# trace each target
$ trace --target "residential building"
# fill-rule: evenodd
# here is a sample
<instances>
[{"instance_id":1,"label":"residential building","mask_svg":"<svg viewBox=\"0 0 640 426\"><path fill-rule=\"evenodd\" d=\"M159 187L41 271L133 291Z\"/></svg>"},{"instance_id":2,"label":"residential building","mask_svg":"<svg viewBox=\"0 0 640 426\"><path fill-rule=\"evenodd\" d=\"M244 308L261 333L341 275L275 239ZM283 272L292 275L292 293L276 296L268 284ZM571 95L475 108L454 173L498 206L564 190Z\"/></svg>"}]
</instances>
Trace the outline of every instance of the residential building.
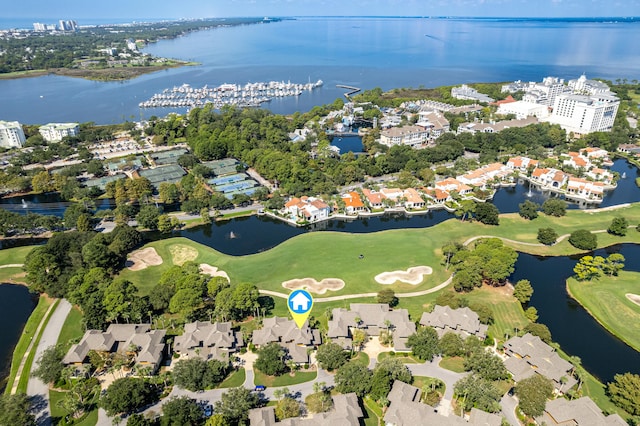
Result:
<instances>
[{"instance_id":1,"label":"residential building","mask_svg":"<svg viewBox=\"0 0 640 426\"><path fill-rule=\"evenodd\" d=\"M571 363L561 358L553 348L545 343L537 336L528 333L521 337L516 336L508 340L504 345L505 352L509 357L505 362L506 368L512 375L516 382L530 377L534 374L539 374L551 380L556 390L562 392L571 388L577 381L572 374L574 367Z\"/></svg>"},{"instance_id":2,"label":"residential building","mask_svg":"<svg viewBox=\"0 0 640 426\"><path fill-rule=\"evenodd\" d=\"M567 154L569 158L563 161L563 165L567 165L573 167L577 169L588 169L592 166L588 158L581 155L577 152L569 152Z\"/></svg>"},{"instance_id":3,"label":"residential building","mask_svg":"<svg viewBox=\"0 0 640 426\"><path fill-rule=\"evenodd\" d=\"M309 222L315 222L329 218L330 211L330 207L319 198L303 196L302 198L293 197L284 205L284 213L290 215L292 220L298 221L299 220L303 220Z\"/></svg>"},{"instance_id":4,"label":"residential building","mask_svg":"<svg viewBox=\"0 0 640 426\"><path fill-rule=\"evenodd\" d=\"M347 214L357 214L358 212L365 211L366 208L360 197L358 193L354 191L341 195L341 199L345 204L345 209Z\"/></svg>"},{"instance_id":5,"label":"residential building","mask_svg":"<svg viewBox=\"0 0 640 426\"><path fill-rule=\"evenodd\" d=\"M18 148L23 146L26 140L24 132L20 123L16 121L9 122L5 121L0 121L0 147L9 148L18 147Z\"/></svg>"},{"instance_id":6,"label":"residential building","mask_svg":"<svg viewBox=\"0 0 640 426\"><path fill-rule=\"evenodd\" d=\"M416 125L425 128L428 132L428 138L434 140L432 139L436 139L444 133L450 131L450 124L448 120L439 112L425 111L421 111L418 113L419 117Z\"/></svg>"},{"instance_id":7,"label":"residential building","mask_svg":"<svg viewBox=\"0 0 640 426\"><path fill-rule=\"evenodd\" d=\"M502 179L511 174L513 172L504 165L500 163L492 163L475 170L469 172L463 175L455 177L457 180L463 184L483 188L490 184L493 179Z\"/></svg>"},{"instance_id":8,"label":"residential building","mask_svg":"<svg viewBox=\"0 0 640 426\"><path fill-rule=\"evenodd\" d=\"M590 159L595 159L608 160L609 154L607 150L601 148L593 147L588 147L580 150L579 154Z\"/></svg>"},{"instance_id":9,"label":"residential building","mask_svg":"<svg viewBox=\"0 0 640 426\"><path fill-rule=\"evenodd\" d=\"M442 204L447 201L451 201L452 199L449 192L447 191L436 188L421 188L425 195L432 199L435 203Z\"/></svg>"},{"instance_id":10,"label":"residential building","mask_svg":"<svg viewBox=\"0 0 640 426\"><path fill-rule=\"evenodd\" d=\"M419 209L425 207L426 203L422 197L415 188L408 188L403 191L404 207L410 209Z\"/></svg>"},{"instance_id":11,"label":"residential building","mask_svg":"<svg viewBox=\"0 0 640 426\"><path fill-rule=\"evenodd\" d=\"M429 136L429 131L422 127L418 126L405 126L401 127L394 127L381 131L380 136L380 143L387 146L391 147L395 145L407 145L413 148L422 146L427 140Z\"/></svg>"},{"instance_id":12,"label":"residential building","mask_svg":"<svg viewBox=\"0 0 640 426\"><path fill-rule=\"evenodd\" d=\"M429 313L424 312L420 320L420 325L433 327L441 338L446 332L453 332L463 337L473 335L483 340L485 339L488 325L480 323L478 315L473 311L467 307L453 309L448 306L444 306L436 305L433 311Z\"/></svg>"},{"instance_id":13,"label":"residential building","mask_svg":"<svg viewBox=\"0 0 640 426\"><path fill-rule=\"evenodd\" d=\"M474 134L479 132L486 133L497 133L508 128L519 128L529 126L529 125L538 123L538 119L535 117L528 117L523 119L517 119L485 123L483 121L477 122L471 122L463 123L458 126L457 132L458 134L465 133L469 133Z\"/></svg>"},{"instance_id":14,"label":"residential building","mask_svg":"<svg viewBox=\"0 0 640 426\"><path fill-rule=\"evenodd\" d=\"M587 171L585 175L590 178L596 181L600 181L606 185L611 185L613 177L612 173L608 170L596 167L594 167Z\"/></svg>"},{"instance_id":15,"label":"residential building","mask_svg":"<svg viewBox=\"0 0 640 426\"><path fill-rule=\"evenodd\" d=\"M379 209L384 207L383 200L387 197L383 193L379 192L372 191L366 188L363 188L362 191L369 205L369 208L374 209Z\"/></svg>"},{"instance_id":16,"label":"residential building","mask_svg":"<svg viewBox=\"0 0 640 426\"><path fill-rule=\"evenodd\" d=\"M599 131L607 132L612 129L620 102L618 98L612 94L604 93L599 93L592 95L570 94L562 94L557 96L555 102L552 114L543 120L559 125L568 132L572 132L579 135Z\"/></svg>"},{"instance_id":17,"label":"residential building","mask_svg":"<svg viewBox=\"0 0 640 426\"><path fill-rule=\"evenodd\" d=\"M524 119L528 117L532 117L543 118L549 116L549 109L546 105L523 101L514 101L516 102L502 103L497 110L497 114L507 115L512 114L516 116L516 119Z\"/></svg>"},{"instance_id":18,"label":"residential building","mask_svg":"<svg viewBox=\"0 0 640 426\"><path fill-rule=\"evenodd\" d=\"M494 99L484 94L480 93L475 89L463 84L463 85L459 87L455 87L451 89L451 96L457 99L468 100L472 100L480 102L484 102L489 103L494 102Z\"/></svg>"},{"instance_id":19,"label":"residential building","mask_svg":"<svg viewBox=\"0 0 640 426\"><path fill-rule=\"evenodd\" d=\"M593 200L602 200L604 195L604 182L595 182L584 179L571 176L568 180L566 189L568 197L574 196L582 199Z\"/></svg>"},{"instance_id":20,"label":"residential building","mask_svg":"<svg viewBox=\"0 0 640 426\"><path fill-rule=\"evenodd\" d=\"M439 190L448 192L455 191L461 195L465 195L473 191L473 188L466 184L464 184L458 180L450 177L445 179L441 181L435 182L435 189L439 189Z\"/></svg>"},{"instance_id":21,"label":"residential building","mask_svg":"<svg viewBox=\"0 0 640 426\"><path fill-rule=\"evenodd\" d=\"M507 168L514 170L517 170L524 173L528 172L530 167L537 167L539 161L535 160L525 157L518 156L509 159L506 164Z\"/></svg>"},{"instance_id":22,"label":"residential building","mask_svg":"<svg viewBox=\"0 0 640 426\"><path fill-rule=\"evenodd\" d=\"M74 136L78 135L79 131L79 123L50 123L39 127L39 132L42 136L47 142L57 142L61 141L65 137Z\"/></svg>"},{"instance_id":23,"label":"residential building","mask_svg":"<svg viewBox=\"0 0 640 426\"><path fill-rule=\"evenodd\" d=\"M397 205L401 204L401 199L403 196L403 192L404 191L399 188L384 188L380 189L380 194L381 194L386 198L392 201Z\"/></svg>"},{"instance_id":24,"label":"residential building","mask_svg":"<svg viewBox=\"0 0 640 426\"><path fill-rule=\"evenodd\" d=\"M552 168L537 168L533 170L531 177L531 181L537 184L542 186L546 186L558 189L562 187L567 183L569 176L563 172Z\"/></svg>"},{"instance_id":25,"label":"residential building","mask_svg":"<svg viewBox=\"0 0 640 426\"><path fill-rule=\"evenodd\" d=\"M342 426L359 426L361 419L365 416L359 404L357 395L354 393L332 395L333 407L329 412L315 414L311 417L299 418L288 418L280 422L276 422L275 415L275 407L271 406L253 409L249 410L249 424L252 426L274 426L278 425L287 426L323 426L327 425Z\"/></svg>"},{"instance_id":26,"label":"residential building","mask_svg":"<svg viewBox=\"0 0 640 426\"><path fill-rule=\"evenodd\" d=\"M569 400L562 398L558 398L547 402L543 415L535 419L537 424L551 426L557 425L560 426L624 426L628 424L617 414L611 414L606 416L590 397L585 396L574 400Z\"/></svg>"},{"instance_id":27,"label":"residential building","mask_svg":"<svg viewBox=\"0 0 640 426\"><path fill-rule=\"evenodd\" d=\"M570 80L567 85L574 93L581 94L589 95L606 94L611 94L609 86L605 83L600 81L587 79L585 74L582 74L578 79L574 79Z\"/></svg>"},{"instance_id":28,"label":"residential building","mask_svg":"<svg viewBox=\"0 0 640 426\"><path fill-rule=\"evenodd\" d=\"M89 363L88 357L89 351L116 353L133 357L136 365L149 367L151 372L155 372L161 363L165 346L164 341L166 330L151 330L150 324L111 324L105 333L99 330L87 330L78 344L73 344L63 359L63 364L81 366Z\"/></svg>"},{"instance_id":29,"label":"residential building","mask_svg":"<svg viewBox=\"0 0 640 426\"><path fill-rule=\"evenodd\" d=\"M480 426L500 426L502 419L499 415L483 412L473 407L468 422L464 418L453 415L445 416L436 413L438 412L431 406L421 402L422 391L416 387L396 380L393 384L392 388L387 397L390 404L385 413L383 420L387 426L404 426L427 425L450 426L467 426L471 425Z\"/></svg>"},{"instance_id":30,"label":"residential building","mask_svg":"<svg viewBox=\"0 0 640 426\"><path fill-rule=\"evenodd\" d=\"M259 347L274 342L280 344L287 352L289 357L294 363L299 364L309 363L308 349L312 349L321 344L321 338L319 330L310 328L307 321L302 328L299 328L294 321L283 317L272 317L264 319L262 328L253 331L252 343Z\"/></svg>"},{"instance_id":31,"label":"residential building","mask_svg":"<svg viewBox=\"0 0 640 426\"><path fill-rule=\"evenodd\" d=\"M347 350L352 348L352 329L362 329L370 336L378 336L382 330L388 330L392 332L395 351L405 352L411 350L406 346L407 338L416 332L415 323L410 320L407 309L399 309L391 310L388 304L368 304L352 303L349 310L342 308L336 308L332 310L332 319L328 323L328 329L327 336Z\"/></svg>"},{"instance_id":32,"label":"residential building","mask_svg":"<svg viewBox=\"0 0 640 426\"><path fill-rule=\"evenodd\" d=\"M198 357L206 360L215 359L225 362L229 360L229 355L236 352L244 345L242 333L233 330L231 322L218 322L212 323L208 321L198 321L185 324L183 334L174 338L173 351L181 356L192 357Z\"/></svg>"}]
</instances>

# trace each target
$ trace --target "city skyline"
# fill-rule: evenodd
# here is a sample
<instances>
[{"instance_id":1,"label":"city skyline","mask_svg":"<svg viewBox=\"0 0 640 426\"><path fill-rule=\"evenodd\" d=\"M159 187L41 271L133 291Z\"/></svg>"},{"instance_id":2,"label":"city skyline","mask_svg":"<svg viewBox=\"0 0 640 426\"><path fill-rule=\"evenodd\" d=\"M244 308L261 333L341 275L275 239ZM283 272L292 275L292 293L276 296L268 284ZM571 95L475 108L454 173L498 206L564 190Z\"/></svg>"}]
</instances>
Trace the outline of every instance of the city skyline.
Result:
<instances>
[{"instance_id":1,"label":"city skyline","mask_svg":"<svg viewBox=\"0 0 640 426\"><path fill-rule=\"evenodd\" d=\"M5 7L4 20L32 18L36 20L81 19L113 19L121 22L125 20L203 18L249 16L428 16L493 17L621 17L640 16L640 0L630 0L610 2L606 0L581 1L577 0L452 0L448 1L440 0L421 1L415 0L354 0L346 3L336 0L272 0L268 1L252 0L227 0L209 4L194 0L186 0L179 3L162 0L154 2L152 11L147 4L113 0L106 8L100 4L76 0L63 0L53 3L42 0L33 0L26 2L13 2ZM33 10L38 10L38 17L34 16Z\"/></svg>"}]
</instances>

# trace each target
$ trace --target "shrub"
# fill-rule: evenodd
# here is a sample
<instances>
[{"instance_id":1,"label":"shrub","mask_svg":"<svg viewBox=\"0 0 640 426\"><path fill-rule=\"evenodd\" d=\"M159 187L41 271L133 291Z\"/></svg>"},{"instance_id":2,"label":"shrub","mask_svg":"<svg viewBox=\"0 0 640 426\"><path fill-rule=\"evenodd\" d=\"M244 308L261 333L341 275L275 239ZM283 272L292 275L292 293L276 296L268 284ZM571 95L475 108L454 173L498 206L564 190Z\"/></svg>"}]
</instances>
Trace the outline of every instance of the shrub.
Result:
<instances>
[{"instance_id":1,"label":"shrub","mask_svg":"<svg viewBox=\"0 0 640 426\"><path fill-rule=\"evenodd\" d=\"M545 245L552 245L556 243L558 236L557 232L552 228L539 228L537 238L539 242Z\"/></svg>"},{"instance_id":2,"label":"shrub","mask_svg":"<svg viewBox=\"0 0 640 426\"><path fill-rule=\"evenodd\" d=\"M597 236L588 231L589 230L580 229L575 231L570 235L569 239L569 243L575 247L582 250L594 250L597 246Z\"/></svg>"},{"instance_id":3,"label":"shrub","mask_svg":"<svg viewBox=\"0 0 640 426\"><path fill-rule=\"evenodd\" d=\"M625 236L627 232L628 228L628 222L625 218L621 217L615 217L612 221L610 225L607 230L607 232L613 235L620 236Z\"/></svg>"}]
</instances>

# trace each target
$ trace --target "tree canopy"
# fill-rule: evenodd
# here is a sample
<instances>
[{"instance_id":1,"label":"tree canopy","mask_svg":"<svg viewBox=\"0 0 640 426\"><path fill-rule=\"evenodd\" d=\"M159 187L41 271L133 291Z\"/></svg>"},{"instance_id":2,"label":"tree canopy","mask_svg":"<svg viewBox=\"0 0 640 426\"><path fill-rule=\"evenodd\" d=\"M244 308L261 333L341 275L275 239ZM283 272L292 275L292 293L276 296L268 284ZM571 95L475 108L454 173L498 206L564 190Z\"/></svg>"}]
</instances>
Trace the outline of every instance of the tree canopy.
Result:
<instances>
[{"instance_id":1,"label":"tree canopy","mask_svg":"<svg viewBox=\"0 0 640 426\"><path fill-rule=\"evenodd\" d=\"M640 374L625 373L623 374L616 374L613 381L607 384L607 391L613 403L633 415L640 415Z\"/></svg>"},{"instance_id":2,"label":"tree canopy","mask_svg":"<svg viewBox=\"0 0 640 426\"><path fill-rule=\"evenodd\" d=\"M550 380L539 374L534 374L530 377L519 381L515 388L515 392L519 399L519 407L527 416L534 417L541 415L543 412L547 401L553 394L554 388Z\"/></svg>"},{"instance_id":3,"label":"tree canopy","mask_svg":"<svg viewBox=\"0 0 640 426\"><path fill-rule=\"evenodd\" d=\"M368 393L371 389L372 372L366 367L360 364L353 362L349 362L338 368L335 378L336 390L341 393L346 393L355 392L360 397L362 397Z\"/></svg>"},{"instance_id":4,"label":"tree canopy","mask_svg":"<svg viewBox=\"0 0 640 426\"><path fill-rule=\"evenodd\" d=\"M128 414L154 401L157 397L150 384L142 379L126 377L117 379L108 387L105 393L100 400L100 404L107 412L111 416L122 413Z\"/></svg>"},{"instance_id":5,"label":"tree canopy","mask_svg":"<svg viewBox=\"0 0 640 426\"><path fill-rule=\"evenodd\" d=\"M413 334L408 337L407 342L407 346L411 348L413 354L423 360L431 361L435 355L436 355L440 352L439 347L439 340L436 331L431 327L421 327Z\"/></svg>"}]
</instances>

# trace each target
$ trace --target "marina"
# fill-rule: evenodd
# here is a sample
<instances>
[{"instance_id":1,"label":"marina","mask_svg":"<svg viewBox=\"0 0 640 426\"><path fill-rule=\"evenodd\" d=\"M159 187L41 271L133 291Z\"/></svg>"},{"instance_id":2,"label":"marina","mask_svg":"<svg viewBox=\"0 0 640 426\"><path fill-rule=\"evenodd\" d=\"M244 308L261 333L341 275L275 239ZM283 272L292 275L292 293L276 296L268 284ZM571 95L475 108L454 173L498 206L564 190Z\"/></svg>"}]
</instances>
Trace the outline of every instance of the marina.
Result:
<instances>
[{"instance_id":1,"label":"marina","mask_svg":"<svg viewBox=\"0 0 640 426\"><path fill-rule=\"evenodd\" d=\"M324 81L320 80L313 83L309 82L305 84L277 81L249 83L242 86L235 84L224 84L214 87L193 88L188 84L184 84L179 87L175 86L171 89L166 89L159 93L154 94L150 99L139 103L139 108L161 108L200 107L211 103L216 109L226 105L233 105L241 107L257 107L276 98L300 96L305 91L311 91L322 86Z\"/></svg>"}]
</instances>

